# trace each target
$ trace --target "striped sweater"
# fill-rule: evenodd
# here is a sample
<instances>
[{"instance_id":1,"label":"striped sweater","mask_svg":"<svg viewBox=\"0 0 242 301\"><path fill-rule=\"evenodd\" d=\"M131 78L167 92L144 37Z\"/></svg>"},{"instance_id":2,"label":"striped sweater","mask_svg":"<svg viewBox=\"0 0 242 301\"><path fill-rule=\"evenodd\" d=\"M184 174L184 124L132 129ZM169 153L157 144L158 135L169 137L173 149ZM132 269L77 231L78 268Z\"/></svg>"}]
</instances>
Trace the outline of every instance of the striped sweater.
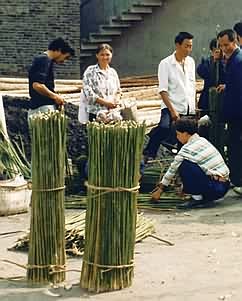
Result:
<instances>
[{"instance_id":1,"label":"striped sweater","mask_svg":"<svg viewBox=\"0 0 242 301\"><path fill-rule=\"evenodd\" d=\"M197 134L193 134L189 139L187 143L183 145L183 146L175 157L169 168L166 173L163 177L161 182L164 186L168 186L173 178L176 174L180 165L184 161L182 160L187 160L197 164L207 175L215 175L223 177L228 180L229 176L229 170L222 157L218 150L207 140L205 138L201 137Z\"/></svg>"}]
</instances>

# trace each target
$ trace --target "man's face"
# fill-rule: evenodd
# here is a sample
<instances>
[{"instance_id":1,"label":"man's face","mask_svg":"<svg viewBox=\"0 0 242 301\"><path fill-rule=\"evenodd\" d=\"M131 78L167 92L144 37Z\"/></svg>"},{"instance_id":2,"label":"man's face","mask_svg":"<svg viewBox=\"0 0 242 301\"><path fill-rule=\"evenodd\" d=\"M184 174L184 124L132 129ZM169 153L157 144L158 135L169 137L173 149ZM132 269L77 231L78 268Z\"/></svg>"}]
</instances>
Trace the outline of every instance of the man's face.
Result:
<instances>
[{"instance_id":1,"label":"man's face","mask_svg":"<svg viewBox=\"0 0 242 301\"><path fill-rule=\"evenodd\" d=\"M176 44L176 50L181 56L185 58L186 57L192 52L192 39L184 39L182 43L181 44L177 43Z\"/></svg>"},{"instance_id":2,"label":"man's face","mask_svg":"<svg viewBox=\"0 0 242 301\"><path fill-rule=\"evenodd\" d=\"M70 54L69 53L65 53L65 54L60 51L54 51L56 52L56 56L54 58L55 63L57 64L61 64L63 63L70 58Z\"/></svg>"},{"instance_id":3,"label":"man's face","mask_svg":"<svg viewBox=\"0 0 242 301\"><path fill-rule=\"evenodd\" d=\"M176 131L177 140L182 144L184 144L182 145L186 144L190 136L187 132L182 132Z\"/></svg>"},{"instance_id":4,"label":"man's face","mask_svg":"<svg viewBox=\"0 0 242 301\"><path fill-rule=\"evenodd\" d=\"M234 40L235 41L230 41L228 36L227 34L223 36L218 38L219 45L224 54L226 58L229 58L237 47L236 41Z\"/></svg>"}]
</instances>

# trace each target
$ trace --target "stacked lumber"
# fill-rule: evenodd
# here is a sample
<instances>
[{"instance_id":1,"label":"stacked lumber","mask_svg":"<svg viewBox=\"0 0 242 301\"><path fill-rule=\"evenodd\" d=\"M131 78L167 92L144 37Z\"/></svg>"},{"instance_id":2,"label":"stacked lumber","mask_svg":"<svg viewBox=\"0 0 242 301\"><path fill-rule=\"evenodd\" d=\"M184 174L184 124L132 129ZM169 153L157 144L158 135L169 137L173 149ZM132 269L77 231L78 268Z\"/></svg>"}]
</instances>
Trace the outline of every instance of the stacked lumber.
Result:
<instances>
[{"instance_id":1,"label":"stacked lumber","mask_svg":"<svg viewBox=\"0 0 242 301\"><path fill-rule=\"evenodd\" d=\"M158 92L158 79L156 75L145 75L141 76L124 77L120 79L122 90L123 92L122 99L136 101L138 110L137 114L138 120L140 122L146 121L146 125L149 127L155 126L159 122L160 116L160 96ZM82 80L68 80L60 79L55 81L56 91L57 93L62 94L66 102L79 106L80 93L82 88ZM29 97L28 90L28 79L24 78L0 78L0 94L18 97ZM198 95L200 93L203 87L203 81L198 79L196 86Z\"/></svg>"},{"instance_id":2,"label":"stacked lumber","mask_svg":"<svg viewBox=\"0 0 242 301\"><path fill-rule=\"evenodd\" d=\"M26 78L0 78L0 93L4 95L14 96L19 97L27 97L29 96L28 85L28 79ZM56 80L55 83L56 88L56 92L60 94L70 94L80 92L82 88L82 81L80 80Z\"/></svg>"}]
</instances>

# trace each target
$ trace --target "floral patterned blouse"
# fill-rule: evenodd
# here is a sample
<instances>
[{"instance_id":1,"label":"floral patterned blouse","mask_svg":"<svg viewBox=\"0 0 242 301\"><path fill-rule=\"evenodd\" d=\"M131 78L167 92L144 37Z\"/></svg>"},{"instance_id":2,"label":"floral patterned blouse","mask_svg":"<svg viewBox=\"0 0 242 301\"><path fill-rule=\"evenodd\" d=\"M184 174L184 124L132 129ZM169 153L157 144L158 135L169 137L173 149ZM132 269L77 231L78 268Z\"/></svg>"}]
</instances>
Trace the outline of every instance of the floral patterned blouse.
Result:
<instances>
[{"instance_id":1,"label":"floral patterned blouse","mask_svg":"<svg viewBox=\"0 0 242 301\"><path fill-rule=\"evenodd\" d=\"M99 104L96 101L97 98L103 98L109 100L115 100L117 93L121 92L120 86L120 82L117 73L114 68L110 67L106 70L101 70L97 63L96 65L92 65L88 67L84 73L83 78L83 91L85 96L87 100L87 112L89 113L96 114L100 110L106 109L106 107Z\"/></svg>"}]
</instances>

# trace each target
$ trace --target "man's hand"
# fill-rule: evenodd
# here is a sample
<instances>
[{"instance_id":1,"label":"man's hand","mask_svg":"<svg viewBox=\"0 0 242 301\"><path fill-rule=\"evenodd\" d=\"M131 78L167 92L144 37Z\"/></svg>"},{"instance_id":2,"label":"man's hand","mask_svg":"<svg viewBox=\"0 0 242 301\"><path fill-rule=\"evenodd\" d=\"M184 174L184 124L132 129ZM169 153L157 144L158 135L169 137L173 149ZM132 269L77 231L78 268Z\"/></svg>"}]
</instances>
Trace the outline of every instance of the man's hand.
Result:
<instances>
[{"instance_id":1,"label":"man's hand","mask_svg":"<svg viewBox=\"0 0 242 301\"><path fill-rule=\"evenodd\" d=\"M64 100L59 94L55 94L54 100L57 105L60 106L64 105Z\"/></svg>"},{"instance_id":2,"label":"man's hand","mask_svg":"<svg viewBox=\"0 0 242 301\"><path fill-rule=\"evenodd\" d=\"M155 187L155 188L151 193L151 199L154 201L158 201L160 198L160 196L163 191L163 186L160 182L160 184Z\"/></svg>"},{"instance_id":3,"label":"man's hand","mask_svg":"<svg viewBox=\"0 0 242 301\"><path fill-rule=\"evenodd\" d=\"M223 92L225 88L225 84L221 84L217 86L216 91L219 93Z\"/></svg>"},{"instance_id":4,"label":"man's hand","mask_svg":"<svg viewBox=\"0 0 242 301\"><path fill-rule=\"evenodd\" d=\"M179 113L174 109L175 110L170 111L171 115L172 121L177 121L180 117Z\"/></svg>"}]
</instances>

